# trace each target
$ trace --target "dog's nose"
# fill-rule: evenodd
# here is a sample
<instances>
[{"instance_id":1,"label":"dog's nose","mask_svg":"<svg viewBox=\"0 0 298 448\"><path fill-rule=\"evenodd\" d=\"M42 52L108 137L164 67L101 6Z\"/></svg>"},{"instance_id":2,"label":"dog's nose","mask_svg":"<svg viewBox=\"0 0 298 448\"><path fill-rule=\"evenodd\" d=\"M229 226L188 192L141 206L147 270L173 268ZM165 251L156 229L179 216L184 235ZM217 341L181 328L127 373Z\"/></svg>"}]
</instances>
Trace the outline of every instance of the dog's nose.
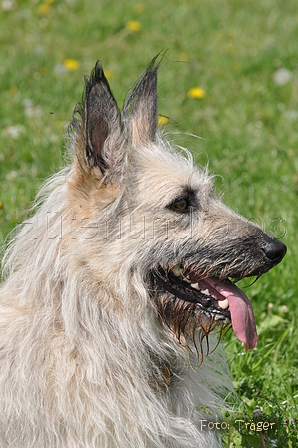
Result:
<instances>
[{"instance_id":1,"label":"dog's nose","mask_svg":"<svg viewBox=\"0 0 298 448\"><path fill-rule=\"evenodd\" d=\"M283 258L286 253L287 249L286 245L279 240L268 235L268 237L266 234L265 240L262 246L262 249L268 259L270 259L274 264L278 264Z\"/></svg>"}]
</instances>

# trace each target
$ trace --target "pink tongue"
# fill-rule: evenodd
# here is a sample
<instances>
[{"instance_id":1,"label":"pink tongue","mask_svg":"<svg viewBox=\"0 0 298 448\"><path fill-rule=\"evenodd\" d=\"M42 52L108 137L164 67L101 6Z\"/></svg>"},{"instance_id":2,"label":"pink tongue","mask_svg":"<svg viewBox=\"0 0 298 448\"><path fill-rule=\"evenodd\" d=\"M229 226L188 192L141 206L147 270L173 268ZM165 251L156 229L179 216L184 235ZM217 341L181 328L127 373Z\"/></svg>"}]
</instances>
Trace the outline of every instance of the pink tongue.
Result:
<instances>
[{"instance_id":1,"label":"pink tongue","mask_svg":"<svg viewBox=\"0 0 298 448\"><path fill-rule=\"evenodd\" d=\"M254 315L251 303L243 291L234 284L230 283L226 284L215 278L210 277L203 280L214 289L222 296L228 300L232 323L232 327L237 338L242 342L243 342L246 350L254 348L258 341L258 336L256 331L256 327Z\"/></svg>"}]
</instances>

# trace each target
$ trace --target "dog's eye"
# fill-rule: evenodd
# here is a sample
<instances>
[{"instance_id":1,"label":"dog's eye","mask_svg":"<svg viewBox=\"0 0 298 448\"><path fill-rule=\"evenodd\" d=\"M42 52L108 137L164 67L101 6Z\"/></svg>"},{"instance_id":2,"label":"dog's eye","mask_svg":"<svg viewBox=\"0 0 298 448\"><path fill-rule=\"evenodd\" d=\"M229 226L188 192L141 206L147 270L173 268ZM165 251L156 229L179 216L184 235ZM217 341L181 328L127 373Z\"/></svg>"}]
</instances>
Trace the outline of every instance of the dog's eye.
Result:
<instances>
[{"instance_id":1,"label":"dog's eye","mask_svg":"<svg viewBox=\"0 0 298 448\"><path fill-rule=\"evenodd\" d=\"M184 212L188 211L189 207L189 201L187 199L183 198L183 199L176 200L172 205L173 209L180 212Z\"/></svg>"}]
</instances>

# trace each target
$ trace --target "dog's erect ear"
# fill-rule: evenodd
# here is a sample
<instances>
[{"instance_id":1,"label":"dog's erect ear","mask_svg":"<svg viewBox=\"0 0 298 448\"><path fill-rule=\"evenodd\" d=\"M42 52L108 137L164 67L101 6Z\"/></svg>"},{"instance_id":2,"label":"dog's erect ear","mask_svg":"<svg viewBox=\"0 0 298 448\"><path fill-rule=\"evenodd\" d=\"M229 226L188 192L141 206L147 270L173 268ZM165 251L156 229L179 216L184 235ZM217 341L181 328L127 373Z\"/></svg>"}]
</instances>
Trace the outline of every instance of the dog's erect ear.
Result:
<instances>
[{"instance_id":1,"label":"dog's erect ear","mask_svg":"<svg viewBox=\"0 0 298 448\"><path fill-rule=\"evenodd\" d=\"M153 58L148 67L131 91L123 106L122 118L133 144L137 145L141 143L145 143L149 141L154 141L156 132L157 124L158 101L157 96L157 71L160 64L156 64L156 61L160 55L159 54Z\"/></svg>"},{"instance_id":2,"label":"dog's erect ear","mask_svg":"<svg viewBox=\"0 0 298 448\"><path fill-rule=\"evenodd\" d=\"M117 158L117 149L121 129L119 109L114 98L100 62L98 61L93 70L90 77L85 79L85 98L83 104L83 120L85 148L85 155L89 167L99 167L104 176L107 170L113 168L113 164Z\"/></svg>"}]
</instances>

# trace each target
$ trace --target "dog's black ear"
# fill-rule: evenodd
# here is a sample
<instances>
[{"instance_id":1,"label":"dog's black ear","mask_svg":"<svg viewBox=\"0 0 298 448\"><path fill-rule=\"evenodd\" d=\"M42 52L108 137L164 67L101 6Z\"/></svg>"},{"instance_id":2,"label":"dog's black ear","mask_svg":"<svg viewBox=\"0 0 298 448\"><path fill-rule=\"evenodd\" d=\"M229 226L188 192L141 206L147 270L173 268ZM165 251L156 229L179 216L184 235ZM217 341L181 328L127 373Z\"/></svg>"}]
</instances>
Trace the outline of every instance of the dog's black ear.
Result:
<instances>
[{"instance_id":1,"label":"dog's black ear","mask_svg":"<svg viewBox=\"0 0 298 448\"><path fill-rule=\"evenodd\" d=\"M117 151L117 141L119 138L121 126L120 121L120 115L119 110L100 62L98 60L89 78L85 78L85 98L83 104L83 122L85 138L85 153L88 165L91 167L99 167L103 175L108 169L112 168L113 161L117 158L114 153Z\"/></svg>"},{"instance_id":2,"label":"dog's black ear","mask_svg":"<svg viewBox=\"0 0 298 448\"><path fill-rule=\"evenodd\" d=\"M147 68L133 88L125 102L122 114L122 119L131 138L133 144L144 143L155 140L157 124L158 108L157 85L157 73L160 63L156 64L157 59L161 56L159 54L154 57Z\"/></svg>"}]
</instances>

